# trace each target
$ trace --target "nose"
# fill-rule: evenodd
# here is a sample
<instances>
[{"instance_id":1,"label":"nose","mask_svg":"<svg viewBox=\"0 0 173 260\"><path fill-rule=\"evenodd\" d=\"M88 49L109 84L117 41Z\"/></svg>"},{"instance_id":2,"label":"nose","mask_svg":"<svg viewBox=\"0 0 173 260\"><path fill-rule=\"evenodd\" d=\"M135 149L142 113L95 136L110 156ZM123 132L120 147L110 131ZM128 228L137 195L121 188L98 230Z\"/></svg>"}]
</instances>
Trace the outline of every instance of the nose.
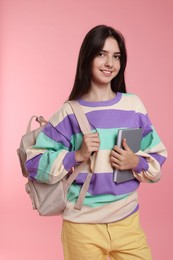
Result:
<instances>
[{"instance_id":1,"label":"nose","mask_svg":"<svg viewBox=\"0 0 173 260\"><path fill-rule=\"evenodd\" d=\"M107 57L106 61L105 62L105 66L111 68L113 67L113 61L112 57Z\"/></svg>"}]
</instances>

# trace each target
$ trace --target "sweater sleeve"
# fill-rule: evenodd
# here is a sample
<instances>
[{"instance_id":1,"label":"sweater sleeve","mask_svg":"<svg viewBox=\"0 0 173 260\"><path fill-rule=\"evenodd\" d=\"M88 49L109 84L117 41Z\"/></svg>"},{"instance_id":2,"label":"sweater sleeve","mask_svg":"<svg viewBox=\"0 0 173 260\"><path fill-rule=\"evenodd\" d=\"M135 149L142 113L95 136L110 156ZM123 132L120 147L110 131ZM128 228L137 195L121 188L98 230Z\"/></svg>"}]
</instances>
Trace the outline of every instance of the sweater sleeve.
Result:
<instances>
[{"instance_id":1,"label":"sweater sleeve","mask_svg":"<svg viewBox=\"0 0 173 260\"><path fill-rule=\"evenodd\" d=\"M56 183L66 175L77 163L75 159L75 154L73 142L71 142L74 130L73 125L77 126L74 114L70 111L71 109L69 105L65 104L63 108L54 115L40 133L36 141L35 145L27 149L27 160L25 165L27 170L29 174L29 179L34 179L40 182L51 184Z\"/></svg>"},{"instance_id":2,"label":"sweater sleeve","mask_svg":"<svg viewBox=\"0 0 173 260\"><path fill-rule=\"evenodd\" d=\"M141 149L136 153L139 157L139 162L136 168L133 169L134 176L141 182L156 182L160 179L161 175L161 168L163 164L167 157L167 152L165 147L156 131L149 118L146 110L143 104L139 98L138 99L138 110L136 114L139 125L143 130L143 136L141 144Z\"/></svg>"}]
</instances>

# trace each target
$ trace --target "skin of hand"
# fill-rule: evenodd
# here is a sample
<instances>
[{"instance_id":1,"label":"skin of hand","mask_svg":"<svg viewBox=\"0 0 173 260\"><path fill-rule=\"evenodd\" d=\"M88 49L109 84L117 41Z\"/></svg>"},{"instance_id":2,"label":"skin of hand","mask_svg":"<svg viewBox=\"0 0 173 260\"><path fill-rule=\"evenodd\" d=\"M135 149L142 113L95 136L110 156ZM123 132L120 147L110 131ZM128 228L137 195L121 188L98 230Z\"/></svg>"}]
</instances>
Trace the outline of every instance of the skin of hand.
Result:
<instances>
[{"instance_id":1,"label":"skin of hand","mask_svg":"<svg viewBox=\"0 0 173 260\"><path fill-rule=\"evenodd\" d=\"M77 162L87 161L90 157L93 152L97 152L99 150L100 142L98 133L92 133L84 135L81 147L80 148L80 149L75 152L75 158Z\"/></svg>"},{"instance_id":2,"label":"skin of hand","mask_svg":"<svg viewBox=\"0 0 173 260\"><path fill-rule=\"evenodd\" d=\"M110 158L112 167L117 169L122 170L134 169L137 165L139 161L139 157L131 150L127 144L125 137L122 142L123 149L115 145L112 151L111 152L111 156Z\"/></svg>"}]
</instances>

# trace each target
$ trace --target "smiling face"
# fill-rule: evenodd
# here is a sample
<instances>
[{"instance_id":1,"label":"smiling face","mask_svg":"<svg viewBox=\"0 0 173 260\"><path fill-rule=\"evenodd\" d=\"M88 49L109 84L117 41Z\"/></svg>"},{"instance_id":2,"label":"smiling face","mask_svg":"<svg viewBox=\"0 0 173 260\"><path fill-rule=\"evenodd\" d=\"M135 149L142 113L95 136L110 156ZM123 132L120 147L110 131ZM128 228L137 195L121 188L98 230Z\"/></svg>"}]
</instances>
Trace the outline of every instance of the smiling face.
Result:
<instances>
[{"instance_id":1,"label":"smiling face","mask_svg":"<svg viewBox=\"0 0 173 260\"><path fill-rule=\"evenodd\" d=\"M117 42L114 38L110 37L108 38L107 38L104 45L102 49L94 59L92 63L91 69L92 71L92 78L91 85L94 86L110 86L111 84L111 80L115 77L116 77L120 69L120 57L121 55L119 47Z\"/></svg>"}]
</instances>

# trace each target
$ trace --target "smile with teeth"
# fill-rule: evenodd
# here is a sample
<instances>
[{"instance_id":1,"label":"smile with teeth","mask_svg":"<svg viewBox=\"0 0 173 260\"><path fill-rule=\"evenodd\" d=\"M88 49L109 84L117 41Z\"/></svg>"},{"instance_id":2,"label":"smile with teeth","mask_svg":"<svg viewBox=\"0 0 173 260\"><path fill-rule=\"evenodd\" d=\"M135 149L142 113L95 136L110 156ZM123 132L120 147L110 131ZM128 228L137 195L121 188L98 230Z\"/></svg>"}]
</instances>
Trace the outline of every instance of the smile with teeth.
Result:
<instances>
[{"instance_id":1,"label":"smile with teeth","mask_svg":"<svg viewBox=\"0 0 173 260\"><path fill-rule=\"evenodd\" d=\"M105 70L101 70L101 72L108 76L112 74L112 71Z\"/></svg>"}]
</instances>

